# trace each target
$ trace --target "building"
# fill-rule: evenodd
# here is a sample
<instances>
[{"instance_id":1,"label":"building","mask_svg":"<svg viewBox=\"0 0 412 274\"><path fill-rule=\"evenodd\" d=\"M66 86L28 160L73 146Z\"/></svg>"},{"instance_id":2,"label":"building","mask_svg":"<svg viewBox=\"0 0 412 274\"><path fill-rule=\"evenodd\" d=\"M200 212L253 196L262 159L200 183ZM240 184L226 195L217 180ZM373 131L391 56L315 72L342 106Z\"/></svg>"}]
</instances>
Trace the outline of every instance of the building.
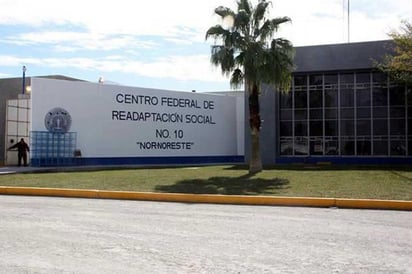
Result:
<instances>
[{"instance_id":1,"label":"building","mask_svg":"<svg viewBox=\"0 0 412 274\"><path fill-rule=\"evenodd\" d=\"M17 157L15 152L7 153L7 149L21 138L25 138L25 140L29 140L30 132L30 99L31 77L25 77L23 82L23 78L8 78L0 79L0 166L5 165L7 156L12 163L17 162ZM74 78L58 75L50 75L48 76L41 76L40 78L74 81L83 81Z\"/></svg>"},{"instance_id":2,"label":"building","mask_svg":"<svg viewBox=\"0 0 412 274\"><path fill-rule=\"evenodd\" d=\"M21 138L30 139L30 165L35 166L102 165L154 165L238 163L244 163L244 107L243 92L238 96L223 93L217 94L174 91L96 83L66 79L53 79L49 77L34 77L30 79L31 94L8 100L5 104L7 112L5 119L5 147L9 147ZM8 165L17 164L15 151L4 151L4 162Z\"/></svg>"},{"instance_id":3,"label":"building","mask_svg":"<svg viewBox=\"0 0 412 274\"><path fill-rule=\"evenodd\" d=\"M412 163L412 92L410 87L392 82L385 74L376 69L376 64L395 46L391 40L383 41L296 47L295 68L290 92L286 93L277 92L269 86L264 86L260 99L262 124L261 137L261 153L263 163L267 165L278 163L317 163L321 162L359 164L403 164ZM123 89L131 93L137 91L153 99L160 100L167 97L174 98L181 98L185 101L207 103L189 110L186 105L178 109L177 115L196 115L203 111L210 114L212 124L217 121L229 124L225 119L230 116L230 121L236 121L236 126L230 130L230 134L222 134L229 129L225 126L215 131L219 138L208 137L208 133L218 128L214 125L198 125L194 128L184 122L159 126L148 127L144 134L145 127L141 127L142 136L147 134L145 141L139 144L151 144L154 139L175 137L182 140L191 134L201 134L197 137L191 137L201 148L196 155L195 150L188 150L179 154L152 152L148 150L141 154L142 158L130 157L128 148L124 147L124 155L128 155L128 159L112 157L118 149L109 150L110 157L100 155L92 145L83 144L84 135L76 133L78 142L67 153L71 158L73 148L86 158L75 163L86 164L131 164L148 163L152 164L189 163L193 161L209 163L222 162L242 162L249 157L249 133L247 104L241 95L234 101L220 97L208 97L195 93L180 93L180 95L169 95L163 91L127 87ZM30 137L32 129L38 130L44 128L45 113L53 107L52 105L43 106L44 100L33 100L22 95L22 79L0 79L0 104L7 107L0 107L0 165L5 164L6 148L21 137ZM130 108L126 93L120 96L121 102L108 98L106 109L111 111L112 119L123 120L122 112L116 112L117 116L113 116L114 107ZM9 124L17 124L13 117L27 117L22 126L16 126L16 132L6 133ZM98 89L98 83L78 84L81 90ZM40 106L37 110L44 108L44 112L29 110L32 102ZM175 106L170 105L172 109L162 108L153 111L169 113ZM105 142L124 143L123 139L117 137ZM48 78L67 80L78 80L60 76L49 76ZM5 115L6 108L14 108L12 117ZM214 144L219 140L228 144L220 148ZM69 91L77 90L68 82L71 88L62 88ZM60 103L55 97L53 103L57 108ZM96 108L105 115L110 111ZM82 121L86 127L94 123ZM31 85L31 79L27 78L26 84ZM107 127L102 132L112 132ZM31 140L44 141L36 139L31 135ZM120 127L114 132L121 133ZM220 110L213 108L219 104ZM65 95L67 101L73 100ZM105 92L111 92L108 86ZM52 87L47 96L52 94ZM86 113L86 106L81 110ZM81 117L74 117L80 122ZM35 159L40 163L44 160ZM99 134L95 136L110 136ZM221 152L227 154L217 155Z\"/></svg>"},{"instance_id":4,"label":"building","mask_svg":"<svg viewBox=\"0 0 412 274\"><path fill-rule=\"evenodd\" d=\"M376 63L380 61L384 55L390 53L394 45L391 40L356 43L300 47L296 48L295 67L290 93L276 93L267 86L261 96L261 106L263 125L261 136L262 159L265 164L282 163L326 162L337 163L371 163L412 163L412 90L404 85L391 82L387 76L376 69Z\"/></svg>"}]
</instances>

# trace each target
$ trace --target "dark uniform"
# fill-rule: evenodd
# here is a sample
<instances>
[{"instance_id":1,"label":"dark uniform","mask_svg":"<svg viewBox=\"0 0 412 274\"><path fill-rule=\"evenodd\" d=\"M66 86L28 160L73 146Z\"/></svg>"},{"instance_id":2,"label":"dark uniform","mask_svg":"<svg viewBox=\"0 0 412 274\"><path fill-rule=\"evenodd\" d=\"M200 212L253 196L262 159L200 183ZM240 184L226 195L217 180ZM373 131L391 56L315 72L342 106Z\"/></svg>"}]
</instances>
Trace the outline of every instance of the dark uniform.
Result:
<instances>
[{"instance_id":1,"label":"dark uniform","mask_svg":"<svg viewBox=\"0 0 412 274\"><path fill-rule=\"evenodd\" d=\"M9 148L10 149L17 148L18 152L18 166L21 166L21 160L23 159L24 166L27 166L27 152L29 152L30 151L29 146L25 142L23 138L21 138L20 142L17 143Z\"/></svg>"}]
</instances>

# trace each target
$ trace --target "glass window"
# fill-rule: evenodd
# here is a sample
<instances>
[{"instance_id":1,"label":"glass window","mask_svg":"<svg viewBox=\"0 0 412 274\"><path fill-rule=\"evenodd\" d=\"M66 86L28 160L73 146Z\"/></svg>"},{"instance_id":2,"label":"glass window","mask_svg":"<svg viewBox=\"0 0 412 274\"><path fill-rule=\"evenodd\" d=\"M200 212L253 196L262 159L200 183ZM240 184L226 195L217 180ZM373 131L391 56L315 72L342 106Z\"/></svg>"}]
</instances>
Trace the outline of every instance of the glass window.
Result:
<instances>
[{"instance_id":1,"label":"glass window","mask_svg":"<svg viewBox=\"0 0 412 274\"><path fill-rule=\"evenodd\" d=\"M341 119L353 119L354 117L354 108L342 108L341 111Z\"/></svg>"},{"instance_id":2,"label":"glass window","mask_svg":"<svg viewBox=\"0 0 412 274\"><path fill-rule=\"evenodd\" d=\"M294 148L294 154L297 155L307 155L308 153L308 139L306 138L299 137L295 137Z\"/></svg>"},{"instance_id":3,"label":"glass window","mask_svg":"<svg viewBox=\"0 0 412 274\"><path fill-rule=\"evenodd\" d=\"M281 109L280 112L280 120L292 120L292 109Z\"/></svg>"},{"instance_id":4,"label":"glass window","mask_svg":"<svg viewBox=\"0 0 412 274\"><path fill-rule=\"evenodd\" d=\"M355 149L355 143L353 138L347 139L349 138L341 138L341 147L342 155L354 155Z\"/></svg>"},{"instance_id":5,"label":"glass window","mask_svg":"<svg viewBox=\"0 0 412 274\"><path fill-rule=\"evenodd\" d=\"M321 138L311 138L310 143L310 155L323 155L323 143Z\"/></svg>"},{"instance_id":6,"label":"glass window","mask_svg":"<svg viewBox=\"0 0 412 274\"><path fill-rule=\"evenodd\" d=\"M356 102L357 106L370 106L371 102L370 97L370 90L368 89L358 89L356 92Z\"/></svg>"},{"instance_id":7,"label":"glass window","mask_svg":"<svg viewBox=\"0 0 412 274\"><path fill-rule=\"evenodd\" d=\"M323 114L322 109L311 109L310 112L310 119L313 120L318 120L323 119Z\"/></svg>"},{"instance_id":8,"label":"glass window","mask_svg":"<svg viewBox=\"0 0 412 274\"><path fill-rule=\"evenodd\" d=\"M292 122L280 122L280 135L283 136L293 136L293 126Z\"/></svg>"},{"instance_id":9,"label":"glass window","mask_svg":"<svg viewBox=\"0 0 412 274\"><path fill-rule=\"evenodd\" d=\"M370 73L368 72L364 72L360 73L356 73L356 82L359 83L363 83L370 84Z\"/></svg>"},{"instance_id":10,"label":"glass window","mask_svg":"<svg viewBox=\"0 0 412 274\"><path fill-rule=\"evenodd\" d=\"M281 92L280 95L280 107L283 108L292 108L292 92Z\"/></svg>"},{"instance_id":11,"label":"glass window","mask_svg":"<svg viewBox=\"0 0 412 274\"><path fill-rule=\"evenodd\" d=\"M331 85L333 86L338 84L338 75L336 74L326 74L324 77L325 85Z\"/></svg>"},{"instance_id":12,"label":"glass window","mask_svg":"<svg viewBox=\"0 0 412 274\"><path fill-rule=\"evenodd\" d=\"M408 135L411 136L412 136L412 119L408 119Z\"/></svg>"},{"instance_id":13,"label":"glass window","mask_svg":"<svg viewBox=\"0 0 412 274\"><path fill-rule=\"evenodd\" d=\"M307 84L307 77L306 75L303 75L299 76L294 76L294 85L297 86L306 86Z\"/></svg>"},{"instance_id":14,"label":"glass window","mask_svg":"<svg viewBox=\"0 0 412 274\"><path fill-rule=\"evenodd\" d=\"M295 136L306 136L308 135L307 130L307 122L305 121L295 121Z\"/></svg>"},{"instance_id":15,"label":"glass window","mask_svg":"<svg viewBox=\"0 0 412 274\"><path fill-rule=\"evenodd\" d=\"M352 89L342 89L340 93L340 103L341 107L353 107L354 105L354 90Z\"/></svg>"},{"instance_id":16,"label":"glass window","mask_svg":"<svg viewBox=\"0 0 412 274\"><path fill-rule=\"evenodd\" d=\"M386 74L385 74L381 72L375 72L372 74L373 80L373 82L376 83L381 83L381 82L385 83L387 82L387 78Z\"/></svg>"},{"instance_id":17,"label":"glass window","mask_svg":"<svg viewBox=\"0 0 412 274\"><path fill-rule=\"evenodd\" d=\"M388 155L388 141L386 140L375 140L377 141L373 141L373 155Z\"/></svg>"},{"instance_id":18,"label":"glass window","mask_svg":"<svg viewBox=\"0 0 412 274\"><path fill-rule=\"evenodd\" d=\"M302 91L296 91L296 89L294 94L295 98L295 108L307 108L307 92L306 90Z\"/></svg>"},{"instance_id":19,"label":"glass window","mask_svg":"<svg viewBox=\"0 0 412 274\"><path fill-rule=\"evenodd\" d=\"M292 155L293 153L293 138L280 138L280 154L283 155Z\"/></svg>"},{"instance_id":20,"label":"glass window","mask_svg":"<svg viewBox=\"0 0 412 274\"><path fill-rule=\"evenodd\" d=\"M391 106L390 109L390 117L393 118L404 118L406 114L405 113L405 107L401 106L403 107L395 107Z\"/></svg>"},{"instance_id":21,"label":"glass window","mask_svg":"<svg viewBox=\"0 0 412 274\"><path fill-rule=\"evenodd\" d=\"M354 121L352 120L341 120L340 130L341 132L341 136L353 136L354 134Z\"/></svg>"},{"instance_id":22,"label":"glass window","mask_svg":"<svg viewBox=\"0 0 412 274\"><path fill-rule=\"evenodd\" d=\"M307 118L307 110L305 109L295 109L295 120L306 120Z\"/></svg>"},{"instance_id":23,"label":"glass window","mask_svg":"<svg viewBox=\"0 0 412 274\"><path fill-rule=\"evenodd\" d=\"M371 141L369 140L358 140L357 143L357 155L371 155Z\"/></svg>"},{"instance_id":24,"label":"glass window","mask_svg":"<svg viewBox=\"0 0 412 274\"><path fill-rule=\"evenodd\" d=\"M405 90L404 86L394 86L396 87L391 87L389 92L390 100L390 104L391 106L398 105L405 105Z\"/></svg>"},{"instance_id":25,"label":"glass window","mask_svg":"<svg viewBox=\"0 0 412 274\"><path fill-rule=\"evenodd\" d=\"M401 156L406 155L406 145L405 140L391 140L390 143L390 151L391 155L397 156Z\"/></svg>"},{"instance_id":26,"label":"glass window","mask_svg":"<svg viewBox=\"0 0 412 274\"><path fill-rule=\"evenodd\" d=\"M373 121L373 135L376 136L387 136L388 134L388 124L386 119L377 119Z\"/></svg>"},{"instance_id":27,"label":"glass window","mask_svg":"<svg viewBox=\"0 0 412 274\"><path fill-rule=\"evenodd\" d=\"M310 121L310 136L323 136L323 122L321 121Z\"/></svg>"},{"instance_id":28,"label":"glass window","mask_svg":"<svg viewBox=\"0 0 412 274\"><path fill-rule=\"evenodd\" d=\"M388 96L387 90L386 88L374 88L373 93L373 106L387 106L388 101L387 94Z\"/></svg>"},{"instance_id":29,"label":"glass window","mask_svg":"<svg viewBox=\"0 0 412 274\"><path fill-rule=\"evenodd\" d=\"M310 93L310 107L313 108L317 108L322 107L323 103L322 94L322 90L311 90Z\"/></svg>"},{"instance_id":30,"label":"glass window","mask_svg":"<svg viewBox=\"0 0 412 274\"><path fill-rule=\"evenodd\" d=\"M412 156L412 139L409 139L408 144L408 155L411 156Z\"/></svg>"},{"instance_id":31,"label":"glass window","mask_svg":"<svg viewBox=\"0 0 412 274\"><path fill-rule=\"evenodd\" d=\"M388 116L388 107L374 107L373 110L373 117L376 118L387 118Z\"/></svg>"},{"instance_id":32,"label":"glass window","mask_svg":"<svg viewBox=\"0 0 412 274\"><path fill-rule=\"evenodd\" d=\"M328 107L336 107L338 104L338 91L335 89L331 89L333 90L325 90L325 106Z\"/></svg>"},{"instance_id":33,"label":"glass window","mask_svg":"<svg viewBox=\"0 0 412 274\"><path fill-rule=\"evenodd\" d=\"M357 136L370 136L371 134L371 121L369 120L357 120Z\"/></svg>"},{"instance_id":34,"label":"glass window","mask_svg":"<svg viewBox=\"0 0 412 274\"><path fill-rule=\"evenodd\" d=\"M405 119L390 119L390 134L393 135L405 135L406 131L406 128Z\"/></svg>"},{"instance_id":35,"label":"glass window","mask_svg":"<svg viewBox=\"0 0 412 274\"><path fill-rule=\"evenodd\" d=\"M359 119L366 118L370 118L371 116L371 108L369 107L361 107L357 109L357 118Z\"/></svg>"},{"instance_id":36,"label":"glass window","mask_svg":"<svg viewBox=\"0 0 412 274\"><path fill-rule=\"evenodd\" d=\"M330 140L326 140L325 143L325 155L338 155L339 153L338 144L338 140L336 139L332 139Z\"/></svg>"},{"instance_id":37,"label":"glass window","mask_svg":"<svg viewBox=\"0 0 412 274\"><path fill-rule=\"evenodd\" d=\"M325 118L328 119L334 119L338 117L337 114L337 108L326 108L325 111Z\"/></svg>"},{"instance_id":38,"label":"glass window","mask_svg":"<svg viewBox=\"0 0 412 274\"><path fill-rule=\"evenodd\" d=\"M321 75L310 75L309 78L309 84L312 86L322 86L323 84L323 76Z\"/></svg>"},{"instance_id":39,"label":"glass window","mask_svg":"<svg viewBox=\"0 0 412 274\"><path fill-rule=\"evenodd\" d=\"M412 106L412 86L408 86L407 89L407 98L408 106Z\"/></svg>"},{"instance_id":40,"label":"glass window","mask_svg":"<svg viewBox=\"0 0 412 274\"><path fill-rule=\"evenodd\" d=\"M325 136L338 136L338 121L336 120L325 120Z\"/></svg>"},{"instance_id":41,"label":"glass window","mask_svg":"<svg viewBox=\"0 0 412 274\"><path fill-rule=\"evenodd\" d=\"M346 74L340 74L340 82L341 84L346 83L352 83L353 85L354 81L354 75L353 73L350 73Z\"/></svg>"}]
</instances>

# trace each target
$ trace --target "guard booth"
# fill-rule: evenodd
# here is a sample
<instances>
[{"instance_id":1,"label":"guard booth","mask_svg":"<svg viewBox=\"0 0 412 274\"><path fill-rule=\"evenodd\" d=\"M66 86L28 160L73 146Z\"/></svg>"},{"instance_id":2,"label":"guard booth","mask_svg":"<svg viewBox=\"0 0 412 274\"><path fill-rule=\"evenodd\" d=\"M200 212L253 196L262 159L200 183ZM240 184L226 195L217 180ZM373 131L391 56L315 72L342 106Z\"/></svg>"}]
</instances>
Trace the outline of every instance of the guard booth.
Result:
<instances>
[{"instance_id":1,"label":"guard booth","mask_svg":"<svg viewBox=\"0 0 412 274\"><path fill-rule=\"evenodd\" d=\"M6 130L5 139L5 165L13 166L18 164L18 157L17 151L13 150L8 150L9 147L17 143L22 137L30 146L30 129L31 113L30 108L31 104L30 95L28 94L20 94L18 99L7 100L6 107L6 125L5 132ZM28 157L28 164L30 164L30 157Z\"/></svg>"}]
</instances>

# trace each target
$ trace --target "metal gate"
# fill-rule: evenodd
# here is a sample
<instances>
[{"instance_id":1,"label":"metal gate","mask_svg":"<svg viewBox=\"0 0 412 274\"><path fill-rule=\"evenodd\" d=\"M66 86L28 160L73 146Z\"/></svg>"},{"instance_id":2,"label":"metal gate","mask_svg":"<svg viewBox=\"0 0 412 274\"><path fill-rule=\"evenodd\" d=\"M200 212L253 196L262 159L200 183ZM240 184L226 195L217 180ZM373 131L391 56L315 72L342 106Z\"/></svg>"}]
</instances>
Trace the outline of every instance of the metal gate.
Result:
<instances>
[{"instance_id":1,"label":"metal gate","mask_svg":"<svg viewBox=\"0 0 412 274\"><path fill-rule=\"evenodd\" d=\"M18 161L16 151L9 151L8 148L13 145L17 142L23 137L27 143L29 143L30 137L30 97L23 95L18 99L8 100L6 107L6 116L5 153L5 165L17 165Z\"/></svg>"}]
</instances>

